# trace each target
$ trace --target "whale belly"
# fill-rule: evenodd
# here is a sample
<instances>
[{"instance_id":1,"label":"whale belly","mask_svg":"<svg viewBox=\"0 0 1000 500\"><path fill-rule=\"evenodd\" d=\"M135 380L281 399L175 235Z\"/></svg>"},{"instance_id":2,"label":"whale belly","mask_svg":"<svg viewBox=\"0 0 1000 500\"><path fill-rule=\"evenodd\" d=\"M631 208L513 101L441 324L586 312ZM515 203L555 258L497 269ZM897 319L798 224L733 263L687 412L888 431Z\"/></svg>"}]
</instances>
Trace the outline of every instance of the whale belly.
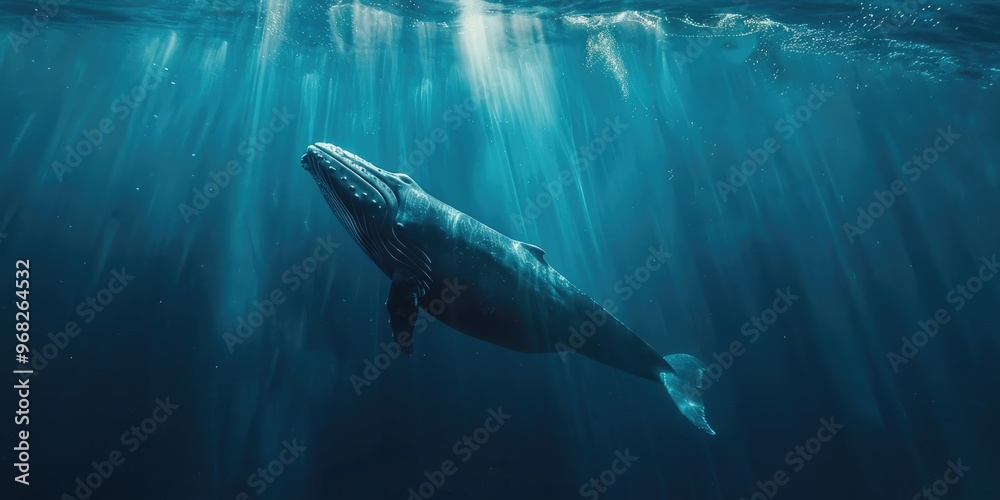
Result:
<instances>
[{"instance_id":1,"label":"whale belly","mask_svg":"<svg viewBox=\"0 0 1000 500\"><path fill-rule=\"evenodd\" d=\"M566 325L575 315L571 310L576 290L559 281L564 279L550 267L513 259L500 265L496 262L462 262L470 259L456 258L449 267L457 272L451 273L437 273L435 283L420 301L420 305L432 316L455 329L470 336L520 352L554 352L559 338L565 338Z\"/></svg>"}]
</instances>

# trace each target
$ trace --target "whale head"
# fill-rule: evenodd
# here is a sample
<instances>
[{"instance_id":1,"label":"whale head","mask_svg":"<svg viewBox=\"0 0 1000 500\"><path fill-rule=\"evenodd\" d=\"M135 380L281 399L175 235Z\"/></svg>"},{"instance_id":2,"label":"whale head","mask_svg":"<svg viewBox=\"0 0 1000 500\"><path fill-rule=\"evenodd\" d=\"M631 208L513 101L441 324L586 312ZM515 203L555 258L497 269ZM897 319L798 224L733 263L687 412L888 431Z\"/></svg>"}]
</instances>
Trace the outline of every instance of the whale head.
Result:
<instances>
[{"instance_id":1,"label":"whale head","mask_svg":"<svg viewBox=\"0 0 1000 500\"><path fill-rule=\"evenodd\" d=\"M386 274L390 275L401 266L409 268L413 273L426 267L424 255L414 255L413 245L409 245L402 240L398 230L403 225L397 220L408 196L423 191L408 175L384 170L355 154L329 143L316 143L309 146L302 158L302 165L314 178L329 206L345 228L366 253Z\"/></svg>"}]
</instances>

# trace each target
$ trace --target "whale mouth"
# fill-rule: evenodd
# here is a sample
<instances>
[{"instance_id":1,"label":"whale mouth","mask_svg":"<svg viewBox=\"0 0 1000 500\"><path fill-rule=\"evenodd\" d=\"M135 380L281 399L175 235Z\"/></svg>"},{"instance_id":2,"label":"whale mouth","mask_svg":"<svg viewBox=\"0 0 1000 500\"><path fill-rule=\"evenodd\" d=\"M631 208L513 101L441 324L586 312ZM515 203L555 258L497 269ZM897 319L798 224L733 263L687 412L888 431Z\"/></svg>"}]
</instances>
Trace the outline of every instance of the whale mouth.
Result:
<instances>
[{"instance_id":1,"label":"whale mouth","mask_svg":"<svg viewBox=\"0 0 1000 500\"><path fill-rule=\"evenodd\" d=\"M318 142L309 146L302 158L302 166L313 176L329 206L345 228L371 259L390 275L394 269L404 268L416 281L417 288L422 296L430 288L427 284L431 282L431 259L401 231L404 225L395 220L406 208L406 195L420 197L422 192L419 187L408 175L386 171L359 156L333 144Z\"/></svg>"},{"instance_id":2,"label":"whale mouth","mask_svg":"<svg viewBox=\"0 0 1000 500\"><path fill-rule=\"evenodd\" d=\"M336 196L340 204L354 208L355 216L377 218L376 213L380 212L384 215L393 215L398 203L396 192L382 179L391 174L375 166L362 158L335 145L327 143L316 143L309 146L302 158L302 167L311 173L325 194Z\"/></svg>"},{"instance_id":3,"label":"whale mouth","mask_svg":"<svg viewBox=\"0 0 1000 500\"><path fill-rule=\"evenodd\" d=\"M367 161L332 144L318 143L309 146L302 158L302 165L314 178L329 206L351 236L377 264L386 261L387 251L384 244L386 234L390 233L392 223L398 210L398 198L394 190L380 178L385 172Z\"/></svg>"}]
</instances>

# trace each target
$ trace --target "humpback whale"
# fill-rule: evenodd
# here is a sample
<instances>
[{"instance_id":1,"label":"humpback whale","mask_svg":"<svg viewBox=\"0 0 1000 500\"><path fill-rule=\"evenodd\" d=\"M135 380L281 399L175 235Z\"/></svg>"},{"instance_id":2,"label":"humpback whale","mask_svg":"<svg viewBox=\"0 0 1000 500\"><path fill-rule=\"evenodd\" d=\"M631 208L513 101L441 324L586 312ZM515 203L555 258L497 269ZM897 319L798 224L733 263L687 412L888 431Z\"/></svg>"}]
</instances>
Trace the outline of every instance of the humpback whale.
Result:
<instances>
[{"instance_id":1,"label":"humpback whale","mask_svg":"<svg viewBox=\"0 0 1000 500\"><path fill-rule=\"evenodd\" d=\"M702 397L704 366L697 358L683 353L662 356L610 313L565 278L546 262L543 249L508 237L428 194L407 175L384 170L359 156L331 143L310 144L302 158L302 167L312 175L331 210L368 257L392 280L386 304L394 339L406 354L413 353L412 322L421 307L455 330L508 349L529 353L551 353L566 345L571 331L582 331L585 323L595 326L582 344L574 343L573 351L596 361L662 385L683 416L704 432L716 434L706 420ZM439 297L446 297L449 303L443 308Z\"/></svg>"}]
</instances>

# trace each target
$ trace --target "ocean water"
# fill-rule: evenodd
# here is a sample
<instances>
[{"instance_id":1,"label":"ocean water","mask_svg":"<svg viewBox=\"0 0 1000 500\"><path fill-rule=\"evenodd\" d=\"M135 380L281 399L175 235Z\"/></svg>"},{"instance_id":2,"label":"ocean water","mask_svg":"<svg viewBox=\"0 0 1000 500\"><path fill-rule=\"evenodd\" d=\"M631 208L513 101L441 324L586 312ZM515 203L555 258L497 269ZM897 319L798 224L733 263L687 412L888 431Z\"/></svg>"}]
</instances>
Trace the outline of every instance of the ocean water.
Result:
<instances>
[{"instance_id":1,"label":"ocean water","mask_svg":"<svg viewBox=\"0 0 1000 500\"><path fill-rule=\"evenodd\" d=\"M1000 336L1000 278L996 278L1000 174L1000 7L989 1L759 1L599 2L594 0L490 3L481 0L338 3L300 0L6 1L0 7L0 272L6 369L33 369L28 383L12 372L4 406L5 499L780 499L1000 499ZM407 172L430 194L507 235L543 247L546 260L591 297L613 305L615 315L660 353L691 353L708 364L703 395L713 437L683 419L661 386L574 355L518 353L466 336L425 315L410 356L395 355L385 304L390 282L353 241L299 162L307 144L333 142L388 170ZM17 312L30 309L27 363L18 363Z\"/></svg>"}]
</instances>

